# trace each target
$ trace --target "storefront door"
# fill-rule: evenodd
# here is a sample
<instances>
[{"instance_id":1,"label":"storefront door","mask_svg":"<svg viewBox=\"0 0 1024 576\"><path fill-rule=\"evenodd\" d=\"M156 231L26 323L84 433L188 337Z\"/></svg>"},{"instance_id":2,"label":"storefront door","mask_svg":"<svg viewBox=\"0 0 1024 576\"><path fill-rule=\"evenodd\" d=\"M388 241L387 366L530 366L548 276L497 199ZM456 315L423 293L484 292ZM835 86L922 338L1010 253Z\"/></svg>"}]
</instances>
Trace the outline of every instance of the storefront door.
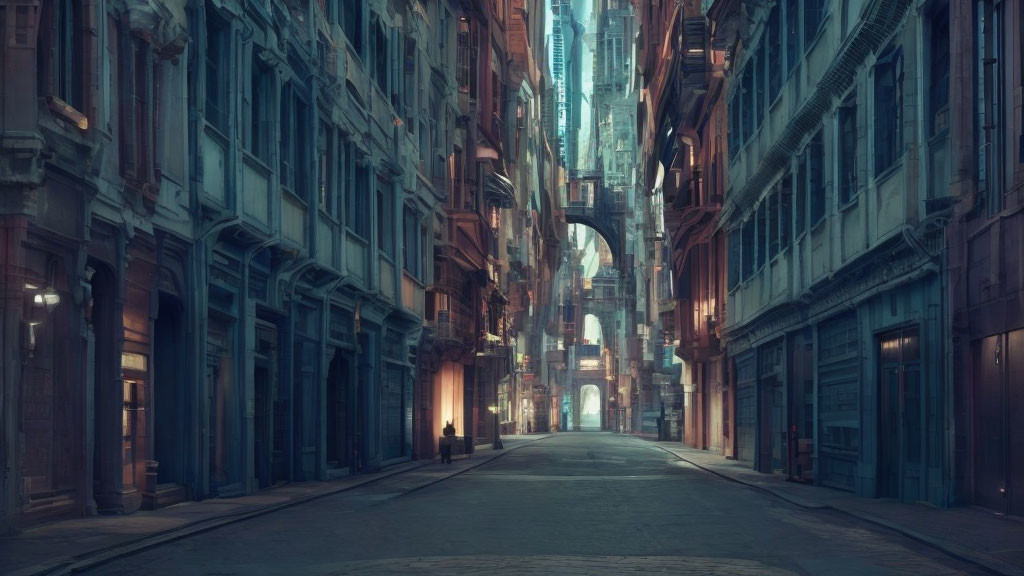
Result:
<instances>
[{"instance_id":1,"label":"storefront door","mask_svg":"<svg viewBox=\"0 0 1024 576\"><path fill-rule=\"evenodd\" d=\"M910 502L920 500L921 491L922 421L923 405L921 392L920 359L917 328L913 328L885 335L880 341L880 371L879 475L879 496L897 498Z\"/></svg>"},{"instance_id":2,"label":"storefront door","mask_svg":"<svg viewBox=\"0 0 1024 576\"><path fill-rule=\"evenodd\" d=\"M1024 516L1024 329L1004 334L991 336L976 342L973 348L973 379L974 501L978 504L1001 512Z\"/></svg>"},{"instance_id":3,"label":"storefront door","mask_svg":"<svg viewBox=\"0 0 1024 576\"><path fill-rule=\"evenodd\" d=\"M752 354L736 362L737 379L736 392L736 424L737 446L737 458L742 461L753 462L755 453L756 401L756 369L754 356Z\"/></svg>"}]
</instances>

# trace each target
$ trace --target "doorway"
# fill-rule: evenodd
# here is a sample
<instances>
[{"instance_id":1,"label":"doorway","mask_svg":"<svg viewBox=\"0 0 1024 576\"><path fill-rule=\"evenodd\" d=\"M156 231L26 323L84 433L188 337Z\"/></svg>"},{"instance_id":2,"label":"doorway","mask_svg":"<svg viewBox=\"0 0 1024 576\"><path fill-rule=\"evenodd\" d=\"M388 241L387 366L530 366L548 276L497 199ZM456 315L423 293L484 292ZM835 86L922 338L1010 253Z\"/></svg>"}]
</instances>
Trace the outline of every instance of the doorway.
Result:
<instances>
[{"instance_id":1,"label":"doorway","mask_svg":"<svg viewBox=\"0 0 1024 576\"><path fill-rule=\"evenodd\" d=\"M278 387L277 344L277 333L274 325L266 322L256 322L256 349L254 355L253 390L254 417L253 421L254 475L258 488L265 488L287 480L286 452L287 440L287 401L281 399L283 392Z\"/></svg>"},{"instance_id":2,"label":"doorway","mask_svg":"<svg viewBox=\"0 0 1024 576\"><path fill-rule=\"evenodd\" d=\"M328 469L342 469L349 467L348 400L350 373L350 363L348 357L340 351L335 352L328 369L326 397L326 460Z\"/></svg>"},{"instance_id":3,"label":"doorway","mask_svg":"<svg viewBox=\"0 0 1024 576\"><path fill-rule=\"evenodd\" d=\"M762 472L768 473L781 472L783 468L784 429L783 424L784 398L782 382L777 374L760 378L761 394L760 406L761 410L761 458L760 467Z\"/></svg>"},{"instance_id":4,"label":"doorway","mask_svg":"<svg viewBox=\"0 0 1024 576\"><path fill-rule=\"evenodd\" d=\"M902 330L882 336L879 343L880 349L879 472L879 496L914 502L921 499L922 415L923 406L921 391L919 337L917 327Z\"/></svg>"},{"instance_id":5,"label":"doorway","mask_svg":"<svg viewBox=\"0 0 1024 576\"><path fill-rule=\"evenodd\" d=\"M753 463L755 455L756 397L756 370L754 354L750 353L741 359L737 359L735 364L736 382L735 414L736 428L736 454L738 460Z\"/></svg>"},{"instance_id":6,"label":"doorway","mask_svg":"<svg viewBox=\"0 0 1024 576\"><path fill-rule=\"evenodd\" d=\"M185 416L188 412L186 406L185 374L187 369L183 364L185 339L182 302L176 297L160 291L158 298L158 313L154 325L154 340L153 347L154 363L153 380L154 398L153 402L154 458L158 462L157 475L158 493L185 484L184 462Z\"/></svg>"},{"instance_id":7,"label":"doorway","mask_svg":"<svg viewBox=\"0 0 1024 576\"><path fill-rule=\"evenodd\" d=\"M110 412L110 407L123 405L123 385L120 379L117 345L116 281L112 271L104 265L96 265L90 281L91 285L92 304L88 313L89 331L89 361L91 365L94 390L93 412L94 440L93 453L94 495L97 508L100 512L121 512L121 493L123 486L123 470L116 466L122 463L122 456L111 457L110 453L124 449L124 409L119 409L120 414Z\"/></svg>"},{"instance_id":8,"label":"doorway","mask_svg":"<svg viewBox=\"0 0 1024 576\"><path fill-rule=\"evenodd\" d=\"M597 431L601 430L601 394L598 386L591 384L587 384L580 387L580 429L583 431Z\"/></svg>"},{"instance_id":9,"label":"doorway","mask_svg":"<svg viewBox=\"0 0 1024 576\"><path fill-rule=\"evenodd\" d=\"M976 342L972 350L973 364L973 500L979 505L1008 514L1024 515L1024 330L1017 330L1008 333L990 336Z\"/></svg>"}]
</instances>

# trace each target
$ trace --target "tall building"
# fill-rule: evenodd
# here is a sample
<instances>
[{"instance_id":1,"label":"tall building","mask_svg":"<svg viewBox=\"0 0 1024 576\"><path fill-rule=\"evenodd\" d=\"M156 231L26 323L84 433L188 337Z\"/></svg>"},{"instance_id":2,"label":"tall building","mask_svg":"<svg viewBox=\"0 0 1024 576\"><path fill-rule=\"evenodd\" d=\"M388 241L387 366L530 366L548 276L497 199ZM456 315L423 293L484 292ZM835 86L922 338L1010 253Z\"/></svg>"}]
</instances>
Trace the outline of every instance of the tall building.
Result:
<instances>
[{"instance_id":1,"label":"tall building","mask_svg":"<svg viewBox=\"0 0 1024 576\"><path fill-rule=\"evenodd\" d=\"M1021 276L1024 265L1021 156L1024 131L1019 121L1010 120L1020 112L1013 95L1021 84L1021 4L953 1L937 3L920 17L927 71L924 81L925 93L921 101L925 117L919 128L929 139L919 152L926 180L924 196L926 219L938 225L947 218L944 290L951 306L946 325L952 338L941 361L952 373L951 393L934 409L952 421L954 432L946 455L955 465L951 494L957 503L979 505L1005 514L1024 515L1024 378L1019 367L1024 356L1024 283Z\"/></svg>"},{"instance_id":2,"label":"tall building","mask_svg":"<svg viewBox=\"0 0 1024 576\"><path fill-rule=\"evenodd\" d=\"M579 142L579 134L582 120L583 84L583 66L584 26L578 19L573 7L573 0L552 0L552 9L551 67L555 90L555 117L561 163L569 170L576 169L580 159Z\"/></svg>"},{"instance_id":3,"label":"tall building","mask_svg":"<svg viewBox=\"0 0 1024 576\"><path fill-rule=\"evenodd\" d=\"M969 269L969 259L943 251L944 245L970 245L963 231L1007 218L1001 196L988 194L1001 161L983 145L977 158L949 142L979 142L971 126L999 126L1003 88L983 71L980 83L950 82L950 70L967 70L977 62L997 62L988 43L1001 10L935 1L910 11L910 2L792 0L759 4L724 0L701 3L651 3L642 17L644 50L667 45L672 57L646 59L647 178L665 197L667 238L672 238L678 354L688 365L686 443L732 456L758 470L870 496L946 505L967 493L961 484L980 477L989 491L973 498L994 505L994 487L1008 482L991 462L1005 461L1012 440L980 444L965 431L980 417L969 412L972 386L957 384L970 370L983 371L985 351L1009 342L1013 324L972 331L970 289L949 291L949 261ZM960 237L945 231L959 194L996 203L985 213L960 200ZM953 338L949 293L959 294L961 327L974 343ZM991 428L985 439L1010 438L1011 430ZM1001 404L987 412L992 423L1011 409ZM959 173L948 170L951 150L958 150ZM951 29L950 7L964 16ZM1013 395L1009 383L992 389ZM951 53L963 62L951 68ZM955 92L961 105L949 107Z\"/></svg>"},{"instance_id":4,"label":"tall building","mask_svg":"<svg viewBox=\"0 0 1024 576\"><path fill-rule=\"evenodd\" d=\"M471 2L399 0L161 0L127 3L30 0L0 7L0 191L4 196L0 356L0 531L8 532L56 518L162 507L182 500L241 495L284 482L331 479L435 454L443 420L456 420L460 435L489 443L501 427L515 428L511 400L520 396L514 349L523 314L544 317L551 294L540 285L557 272L563 227L553 201L556 165L539 117L550 88L532 54L543 38L543 18L525 23L523 13L542 14L538 0ZM510 241L532 230L522 247Z\"/></svg>"}]
</instances>

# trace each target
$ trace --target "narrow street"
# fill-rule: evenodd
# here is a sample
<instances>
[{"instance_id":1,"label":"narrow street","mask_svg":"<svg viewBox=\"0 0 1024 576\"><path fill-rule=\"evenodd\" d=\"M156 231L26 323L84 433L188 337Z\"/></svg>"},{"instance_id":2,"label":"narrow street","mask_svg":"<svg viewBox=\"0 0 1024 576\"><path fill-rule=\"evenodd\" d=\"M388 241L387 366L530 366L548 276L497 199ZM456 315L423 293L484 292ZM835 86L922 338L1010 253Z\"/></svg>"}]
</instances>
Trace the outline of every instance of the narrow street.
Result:
<instances>
[{"instance_id":1,"label":"narrow street","mask_svg":"<svg viewBox=\"0 0 1024 576\"><path fill-rule=\"evenodd\" d=\"M986 573L913 541L834 512L804 510L765 494L697 469L645 440L608 433L571 433L532 442L476 468L437 483L436 475L444 465L435 463L358 488L176 541L96 567L87 574L461 574L494 572L524 574L620 574L626 572L689 574L826 574L838 575L921 574L937 575Z\"/></svg>"}]
</instances>

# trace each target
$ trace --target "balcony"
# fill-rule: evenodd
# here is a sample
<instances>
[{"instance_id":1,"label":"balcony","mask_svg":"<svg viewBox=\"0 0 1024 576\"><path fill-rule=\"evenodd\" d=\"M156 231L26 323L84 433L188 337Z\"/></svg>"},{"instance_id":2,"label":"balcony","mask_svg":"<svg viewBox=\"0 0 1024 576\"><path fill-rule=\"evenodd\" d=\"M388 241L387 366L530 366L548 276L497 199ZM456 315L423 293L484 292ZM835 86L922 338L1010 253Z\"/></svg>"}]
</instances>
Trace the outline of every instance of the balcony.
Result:
<instances>
[{"instance_id":1,"label":"balcony","mask_svg":"<svg viewBox=\"0 0 1024 576\"><path fill-rule=\"evenodd\" d=\"M436 317L434 321L428 322L428 326L434 330L436 341L469 347L473 341L472 337L475 331L475 322L469 306L462 302L452 299L447 303L448 309L440 309L435 312Z\"/></svg>"},{"instance_id":2,"label":"balcony","mask_svg":"<svg viewBox=\"0 0 1024 576\"><path fill-rule=\"evenodd\" d=\"M435 261L435 268L434 281L430 289L447 293L453 297L457 297L463 293L465 284L465 273L453 262L449 260L442 260L440 261Z\"/></svg>"}]
</instances>

